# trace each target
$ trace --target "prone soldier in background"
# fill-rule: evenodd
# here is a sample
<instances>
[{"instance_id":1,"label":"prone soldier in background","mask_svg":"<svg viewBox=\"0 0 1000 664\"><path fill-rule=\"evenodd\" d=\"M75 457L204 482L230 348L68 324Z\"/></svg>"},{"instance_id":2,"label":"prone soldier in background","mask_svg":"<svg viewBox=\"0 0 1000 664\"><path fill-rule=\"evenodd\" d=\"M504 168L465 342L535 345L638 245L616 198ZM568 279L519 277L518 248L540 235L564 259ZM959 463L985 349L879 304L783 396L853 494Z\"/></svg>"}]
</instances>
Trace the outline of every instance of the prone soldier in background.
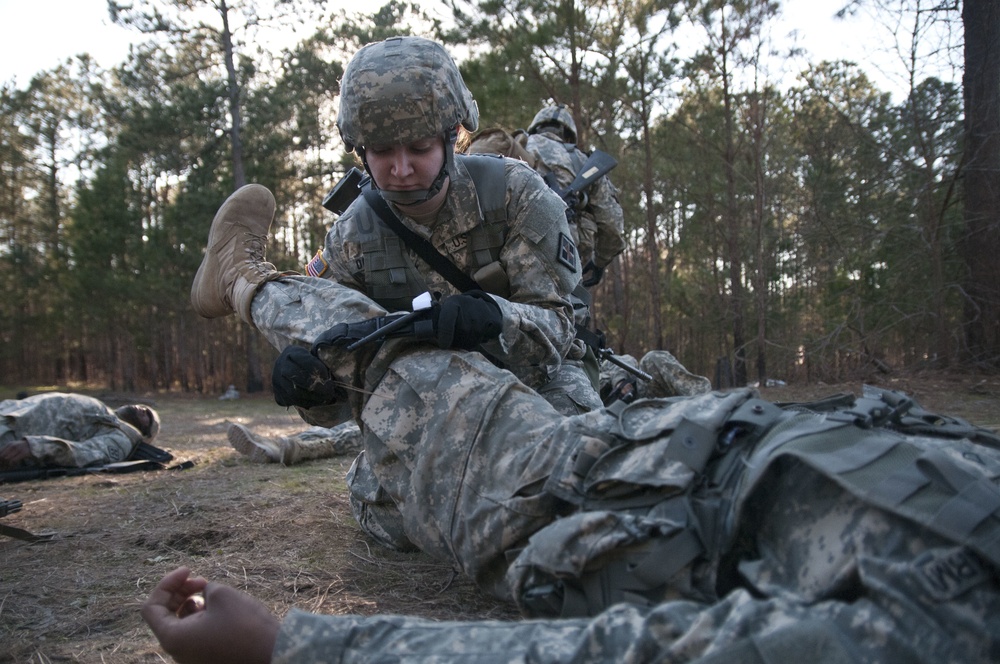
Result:
<instances>
[{"instance_id":1,"label":"prone soldier in background","mask_svg":"<svg viewBox=\"0 0 1000 664\"><path fill-rule=\"evenodd\" d=\"M126 405L113 410L100 400L80 394L53 392L0 402L0 471L27 468L81 468L120 462L129 459L141 442L151 443L160 429L160 418L152 408L139 404Z\"/></svg>"}]
</instances>

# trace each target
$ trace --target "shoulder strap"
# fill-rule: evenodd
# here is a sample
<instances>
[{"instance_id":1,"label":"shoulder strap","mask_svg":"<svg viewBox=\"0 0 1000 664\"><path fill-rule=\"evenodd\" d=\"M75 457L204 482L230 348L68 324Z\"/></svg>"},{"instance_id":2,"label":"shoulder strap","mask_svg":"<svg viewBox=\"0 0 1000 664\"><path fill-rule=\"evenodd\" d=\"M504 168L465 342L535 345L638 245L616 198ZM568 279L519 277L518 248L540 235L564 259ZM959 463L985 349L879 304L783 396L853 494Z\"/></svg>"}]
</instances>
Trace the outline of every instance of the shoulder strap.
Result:
<instances>
[{"instance_id":1,"label":"shoulder strap","mask_svg":"<svg viewBox=\"0 0 1000 664\"><path fill-rule=\"evenodd\" d=\"M475 186L479 204L487 222L503 221L507 220L506 205L506 184L504 158L498 155L482 154L474 155L456 155L456 159L460 160L469 172Z\"/></svg>"},{"instance_id":2,"label":"shoulder strap","mask_svg":"<svg viewBox=\"0 0 1000 664\"><path fill-rule=\"evenodd\" d=\"M404 225L377 191L371 188L366 188L363 193L366 201L384 223L391 229L411 248L425 261L448 281L462 292L473 290L481 290L478 283L460 270L449 260L441 254L437 250L432 244L412 231Z\"/></svg>"}]
</instances>

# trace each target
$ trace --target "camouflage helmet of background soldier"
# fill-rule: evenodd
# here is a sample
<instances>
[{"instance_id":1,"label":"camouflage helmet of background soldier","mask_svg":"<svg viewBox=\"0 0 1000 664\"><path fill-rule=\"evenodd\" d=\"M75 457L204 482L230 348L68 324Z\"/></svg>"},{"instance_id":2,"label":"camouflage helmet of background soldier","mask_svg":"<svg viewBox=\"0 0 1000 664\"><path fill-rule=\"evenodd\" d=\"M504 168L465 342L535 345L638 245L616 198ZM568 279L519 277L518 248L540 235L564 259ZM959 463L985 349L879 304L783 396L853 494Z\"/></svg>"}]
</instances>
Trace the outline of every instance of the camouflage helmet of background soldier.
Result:
<instances>
[{"instance_id":1,"label":"camouflage helmet of background soldier","mask_svg":"<svg viewBox=\"0 0 1000 664\"><path fill-rule=\"evenodd\" d=\"M356 152L369 172L365 151L366 146L405 144L440 135L445 142L445 164L429 190L398 192L381 191L382 197L397 203L416 203L431 198L439 191L454 167L453 153L459 125L476 132L479 122L478 107L463 79L455 62L442 45L427 39L416 37L397 37L365 46L357 52L345 69L340 88L340 105L337 126L347 148Z\"/></svg>"},{"instance_id":2,"label":"camouflage helmet of background soldier","mask_svg":"<svg viewBox=\"0 0 1000 664\"><path fill-rule=\"evenodd\" d=\"M572 115L565 105L559 104L545 107L538 112L527 129L528 134L535 134L542 131L555 129L561 136L563 142L572 143L577 143L577 128Z\"/></svg>"}]
</instances>

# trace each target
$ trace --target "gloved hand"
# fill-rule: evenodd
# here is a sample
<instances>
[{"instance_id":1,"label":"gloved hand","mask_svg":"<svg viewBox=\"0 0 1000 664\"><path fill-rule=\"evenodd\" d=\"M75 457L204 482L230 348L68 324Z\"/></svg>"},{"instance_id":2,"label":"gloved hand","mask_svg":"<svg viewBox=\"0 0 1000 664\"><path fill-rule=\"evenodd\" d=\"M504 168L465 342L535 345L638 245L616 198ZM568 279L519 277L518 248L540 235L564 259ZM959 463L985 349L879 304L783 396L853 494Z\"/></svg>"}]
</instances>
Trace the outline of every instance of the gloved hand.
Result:
<instances>
[{"instance_id":1,"label":"gloved hand","mask_svg":"<svg viewBox=\"0 0 1000 664\"><path fill-rule=\"evenodd\" d=\"M303 347L297 346L288 346L281 354L275 362L272 369L272 388L276 403L282 407L295 406L307 408L335 403L337 399L336 386L331 374L325 364Z\"/></svg>"},{"instance_id":2,"label":"gloved hand","mask_svg":"<svg viewBox=\"0 0 1000 664\"><path fill-rule=\"evenodd\" d=\"M433 310L435 332L438 346L443 349L454 349L473 350L482 343L498 337L502 331L503 321L499 305L486 292L474 290L444 298Z\"/></svg>"},{"instance_id":3,"label":"gloved hand","mask_svg":"<svg viewBox=\"0 0 1000 664\"><path fill-rule=\"evenodd\" d=\"M592 259L583 267L583 286L587 288L597 285L603 276L604 268L596 266Z\"/></svg>"}]
</instances>

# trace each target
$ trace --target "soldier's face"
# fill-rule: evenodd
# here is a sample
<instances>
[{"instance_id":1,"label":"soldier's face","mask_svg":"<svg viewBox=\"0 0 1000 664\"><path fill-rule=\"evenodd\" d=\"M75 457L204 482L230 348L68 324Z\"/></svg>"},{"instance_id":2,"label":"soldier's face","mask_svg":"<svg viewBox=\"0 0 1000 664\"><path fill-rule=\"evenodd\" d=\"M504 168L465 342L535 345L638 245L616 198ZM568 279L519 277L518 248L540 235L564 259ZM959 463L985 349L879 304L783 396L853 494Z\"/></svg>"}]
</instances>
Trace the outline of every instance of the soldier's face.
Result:
<instances>
[{"instance_id":1,"label":"soldier's face","mask_svg":"<svg viewBox=\"0 0 1000 664\"><path fill-rule=\"evenodd\" d=\"M380 189L391 191L413 191L429 189L443 167L445 160L443 139L436 137L415 141L410 143L367 147L365 151L367 163L374 181Z\"/></svg>"}]
</instances>

